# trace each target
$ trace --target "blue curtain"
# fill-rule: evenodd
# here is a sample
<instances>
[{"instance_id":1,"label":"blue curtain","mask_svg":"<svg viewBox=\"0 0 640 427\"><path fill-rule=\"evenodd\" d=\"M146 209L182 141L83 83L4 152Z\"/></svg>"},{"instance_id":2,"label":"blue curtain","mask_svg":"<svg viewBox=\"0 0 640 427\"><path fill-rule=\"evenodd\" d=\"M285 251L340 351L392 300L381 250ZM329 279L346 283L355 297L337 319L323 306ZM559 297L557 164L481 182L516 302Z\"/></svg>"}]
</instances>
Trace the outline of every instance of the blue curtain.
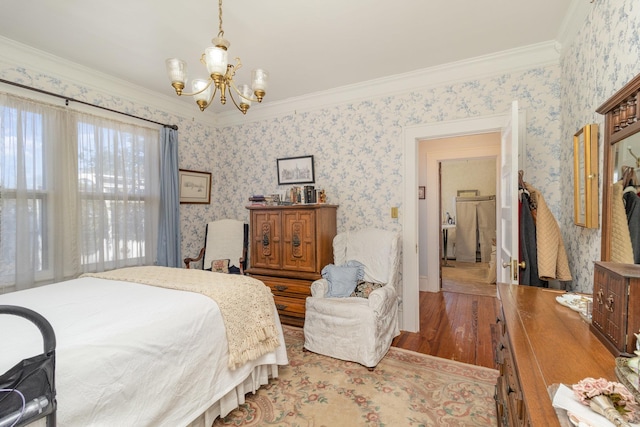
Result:
<instances>
[{"instance_id":1,"label":"blue curtain","mask_svg":"<svg viewBox=\"0 0 640 427\"><path fill-rule=\"evenodd\" d=\"M160 207L158 241L157 260L157 265L172 267L181 267L181 241L179 209L178 154L178 133L176 129L164 127L161 133L160 149Z\"/></svg>"}]
</instances>

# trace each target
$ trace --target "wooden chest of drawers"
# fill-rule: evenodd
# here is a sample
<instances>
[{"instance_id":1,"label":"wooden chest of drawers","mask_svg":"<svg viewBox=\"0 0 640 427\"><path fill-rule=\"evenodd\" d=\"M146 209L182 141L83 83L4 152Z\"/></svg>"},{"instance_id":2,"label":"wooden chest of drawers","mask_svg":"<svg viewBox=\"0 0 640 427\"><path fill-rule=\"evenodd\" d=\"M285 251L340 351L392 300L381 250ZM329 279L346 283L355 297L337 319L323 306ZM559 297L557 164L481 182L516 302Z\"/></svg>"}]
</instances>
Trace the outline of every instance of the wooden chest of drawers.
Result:
<instances>
[{"instance_id":1,"label":"wooden chest of drawers","mask_svg":"<svg viewBox=\"0 0 640 427\"><path fill-rule=\"evenodd\" d=\"M587 377L604 378L610 381L617 381L615 373L615 359L595 335L591 333L588 325L578 313L557 303L555 297L562 294L558 291L521 285L498 284L498 294L503 308L497 322L500 335L497 351L497 367L500 373L496 387L496 404L499 426L558 427L569 423L561 424L552 403L548 387L559 384L571 385Z\"/></svg>"},{"instance_id":2,"label":"wooden chest of drawers","mask_svg":"<svg viewBox=\"0 0 640 427\"><path fill-rule=\"evenodd\" d=\"M246 206L250 211L250 253L248 274L262 281L271 288L282 323L299 326L304 324L306 298L311 295L310 286L313 281L320 278L322 268L333 262L332 242L336 234L336 205L318 204L308 205L276 206Z\"/></svg>"},{"instance_id":3,"label":"wooden chest of drawers","mask_svg":"<svg viewBox=\"0 0 640 427\"><path fill-rule=\"evenodd\" d=\"M634 334L640 332L640 265L614 263L610 262L596 262L594 269L593 308L591 330L615 356L632 356L636 346L636 338Z\"/></svg>"}]
</instances>

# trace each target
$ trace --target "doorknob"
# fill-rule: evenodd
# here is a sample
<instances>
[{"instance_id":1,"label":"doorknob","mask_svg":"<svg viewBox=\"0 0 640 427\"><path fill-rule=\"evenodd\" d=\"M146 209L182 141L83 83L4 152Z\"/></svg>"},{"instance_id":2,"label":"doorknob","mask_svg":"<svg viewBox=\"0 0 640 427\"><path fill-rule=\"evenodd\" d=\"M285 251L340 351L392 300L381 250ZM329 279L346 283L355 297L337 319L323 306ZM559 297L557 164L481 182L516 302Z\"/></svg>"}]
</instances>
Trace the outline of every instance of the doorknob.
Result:
<instances>
[{"instance_id":1,"label":"doorknob","mask_svg":"<svg viewBox=\"0 0 640 427\"><path fill-rule=\"evenodd\" d=\"M522 268L520 269L525 269L526 267L526 262L524 261L519 262L521 263L517 263L517 260L514 260L513 262L516 266ZM503 262L502 264L503 268L507 268L510 267L511 264L508 262Z\"/></svg>"},{"instance_id":2,"label":"doorknob","mask_svg":"<svg viewBox=\"0 0 640 427\"><path fill-rule=\"evenodd\" d=\"M523 261L519 263L517 259L513 259L509 261L511 262L502 262L503 269L504 268L511 268L511 273L513 278L513 282L518 281L518 274L519 270L518 267L522 268L522 269L526 268L526 263L527 262Z\"/></svg>"}]
</instances>

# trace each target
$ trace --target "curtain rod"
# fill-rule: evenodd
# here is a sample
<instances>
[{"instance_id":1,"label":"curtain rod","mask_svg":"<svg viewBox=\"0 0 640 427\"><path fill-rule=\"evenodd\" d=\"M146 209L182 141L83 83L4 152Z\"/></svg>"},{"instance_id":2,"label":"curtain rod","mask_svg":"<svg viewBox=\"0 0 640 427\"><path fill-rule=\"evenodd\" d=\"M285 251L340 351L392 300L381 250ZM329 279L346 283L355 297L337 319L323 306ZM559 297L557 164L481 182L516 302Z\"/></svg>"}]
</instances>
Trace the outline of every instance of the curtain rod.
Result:
<instances>
[{"instance_id":1,"label":"curtain rod","mask_svg":"<svg viewBox=\"0 0 640 427\"><path fill-rule=\"evenodd\" d=\"M64 96L51 92L31 87L18 83L2 79L0 79L0 82L11 85L19 87L25 89L37 92L65 100L65 105L69 105L69 101L100 109L119 114L156 124L164 127L173 129L178 130L178 125L171 125L159 122L130 114L87 102Z\"/></svg>"}]
</instances>

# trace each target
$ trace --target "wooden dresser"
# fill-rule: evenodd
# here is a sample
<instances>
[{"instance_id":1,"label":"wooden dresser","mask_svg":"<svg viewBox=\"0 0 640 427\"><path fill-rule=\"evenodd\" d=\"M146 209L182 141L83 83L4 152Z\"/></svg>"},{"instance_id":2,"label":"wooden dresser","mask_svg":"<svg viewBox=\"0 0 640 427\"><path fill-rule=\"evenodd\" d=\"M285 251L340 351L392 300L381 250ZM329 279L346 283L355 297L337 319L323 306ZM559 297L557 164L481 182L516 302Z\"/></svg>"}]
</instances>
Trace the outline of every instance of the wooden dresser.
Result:
<instances>
[{"instance_id":1,"label":"wooden dresser","mask_svg":"<svg viewBox=\"0 0 640 427\"><path fill-rule=\"evenodd\" d=\"M502 304L502 310L497 322L500 336L497 352L497 364L500 374L496 388L496 405L500 426L560 426L548 389L550 385L562 383L569 386L587 377L605 378L611 381L618 381L615 374L615 358L589 329L589 325L574 311L557 303L555 299L561 292L547 289L525 286L498 284L498 294Z\"/></svg>"},{"instance_id":2,"label":"wooden dresser","mask_svg":"<svg viewBox=\"0 0 640 427\"><path fill-rule=\"evenodd\" d=\"M250 211L250 253L248 274L262 281L271 288L282 323L298 326L304 325L306 298L311 295L310 288L311 283L320 278L322 268L333 262L333 252L332 245L336 232L336 211L338 206L325 204L301 204L288 206L246 206Z\"/></svg>"},{"instance_id":3,"label":"wooden dresser","mask_svg":"<svg viewBox=\"0 0 640 427\"><path fill-rule=\"evenodd\" d=\"M636 338L634 334L640 332L640 265L615 263L611 262L595 262L594 271L593 316L592 331L615 356L634 356L633 352L636 348Z\"/></svg>"}]
</instances>

